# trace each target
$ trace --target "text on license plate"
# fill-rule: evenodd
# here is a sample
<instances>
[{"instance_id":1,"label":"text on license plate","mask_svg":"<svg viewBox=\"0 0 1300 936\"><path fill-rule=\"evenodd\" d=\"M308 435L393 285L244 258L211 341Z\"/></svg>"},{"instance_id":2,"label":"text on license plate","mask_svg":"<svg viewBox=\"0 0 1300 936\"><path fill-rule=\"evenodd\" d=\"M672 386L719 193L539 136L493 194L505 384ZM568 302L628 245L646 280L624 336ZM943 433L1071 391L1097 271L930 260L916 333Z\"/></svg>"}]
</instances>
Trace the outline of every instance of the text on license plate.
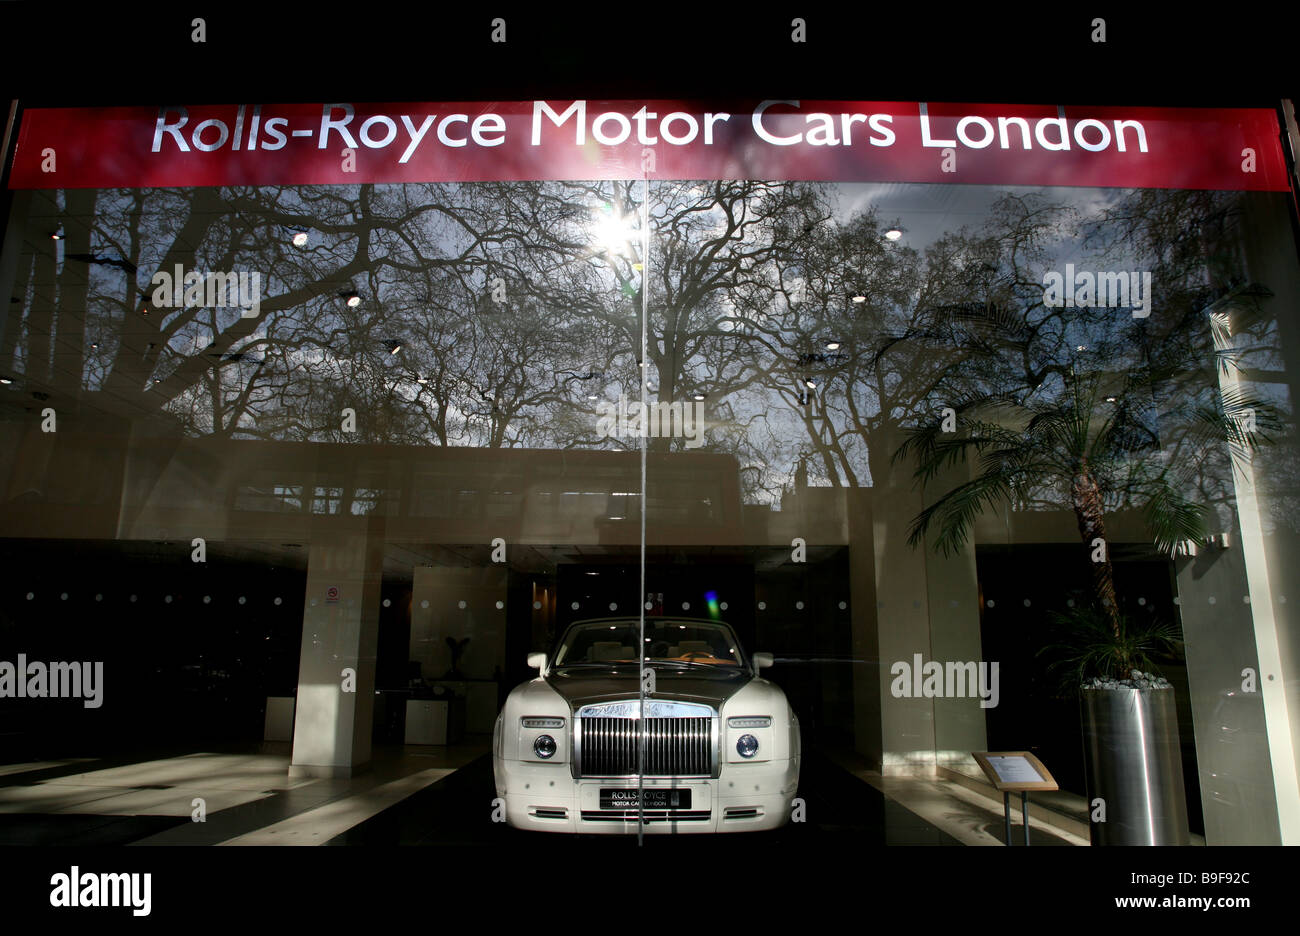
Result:
<instances>
[{"instance_id":1,"label":"text on license plate","mask_svg":"<svg viewBox=\"0 0 1300 936\"><path fill-rule=\"evenodd\" d=\"M691 790L687 788L658 789L644 788L644 807L648 809L689 809L691 805ZM636 788L600 788L599 805L601 809L637 809L637 796L638 792Z\"/></svg>"}]
</instances>

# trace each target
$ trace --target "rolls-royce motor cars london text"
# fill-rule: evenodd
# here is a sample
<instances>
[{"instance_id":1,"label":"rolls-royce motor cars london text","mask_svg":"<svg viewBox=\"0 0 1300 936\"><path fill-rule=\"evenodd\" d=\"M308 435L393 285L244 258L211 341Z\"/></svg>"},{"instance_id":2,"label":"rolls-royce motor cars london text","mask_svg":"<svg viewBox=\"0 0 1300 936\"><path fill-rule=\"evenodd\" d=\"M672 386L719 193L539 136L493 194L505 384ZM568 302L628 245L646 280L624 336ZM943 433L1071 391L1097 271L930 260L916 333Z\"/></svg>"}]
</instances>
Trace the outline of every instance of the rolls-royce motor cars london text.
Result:
<instances>
[{"instance_id":1,"label":"rolls-royce motor cars london text","mask_svg":"<svg viewBox=\"0 0 1300 936\"><path fill-rule=\"evenodd\" d=\"M552 658L537 652L527 659L540 675L512 690L496 722L493 743L495 785L510 827L545 831L593 833L636 832L639 821L646 833L738 832L774 829L787 823L799 779L800 739L799 723L782 690L757 674L774 661L766 652L746 658L731 627L722 621L664 617L645 618L644 666L654 676L643 701L639 693L641 668L636 648L642 641L640 620L626 617L579 621L566 628ZM638 772L644 800L638 804Z\"/></svg>"}]
</instances>

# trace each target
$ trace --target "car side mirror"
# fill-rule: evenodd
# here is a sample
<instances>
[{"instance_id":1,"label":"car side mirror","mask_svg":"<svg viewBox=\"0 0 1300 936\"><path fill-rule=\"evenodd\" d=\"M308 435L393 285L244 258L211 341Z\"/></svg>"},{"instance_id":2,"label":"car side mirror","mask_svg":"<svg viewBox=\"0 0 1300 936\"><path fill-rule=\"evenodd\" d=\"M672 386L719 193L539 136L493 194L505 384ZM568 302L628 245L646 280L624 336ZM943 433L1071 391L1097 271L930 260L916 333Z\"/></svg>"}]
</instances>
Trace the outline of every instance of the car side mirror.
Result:
<instances>
[{"instance_id":1,"label":"car side mirror","mask_svg":"<svg viewBox=\"0 0 1300 936\"><path fill-rule=\"evenodd\" d=\"M774 663L774 659L773 654L765 652L754 653L752 658L753 664L755 670L760 670L764 668L771 667Z\"/></svg>"},{"instance_id":2,"label":"car side mirror","mask_svg":"<svg viewBox=\"0 0 1300 936\"><path fill-rule=\"evenodd\" d=\"M527 665L531 668L536 668L540 671L545 669L547 661L547 654L543 652L528 653L527 660Z\"/></svg>"}]
</instances>

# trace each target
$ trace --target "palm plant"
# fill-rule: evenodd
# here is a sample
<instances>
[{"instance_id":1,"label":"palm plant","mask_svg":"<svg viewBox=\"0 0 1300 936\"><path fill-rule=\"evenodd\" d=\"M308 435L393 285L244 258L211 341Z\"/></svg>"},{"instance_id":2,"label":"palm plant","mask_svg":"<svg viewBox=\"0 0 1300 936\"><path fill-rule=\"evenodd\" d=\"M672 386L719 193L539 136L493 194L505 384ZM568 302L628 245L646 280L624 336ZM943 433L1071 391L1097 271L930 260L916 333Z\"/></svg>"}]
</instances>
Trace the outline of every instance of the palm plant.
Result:
<instances>
[{"instance_id":1,"label":"palm plant","mask_svg":"<svg viewBox=\"0 0 1300 936\"><path fill-rule=\"evenodd\" d=\"M1181 633L1174 624L1154 618L1141 618L1120 614L1118 632L1113 631L1112 617L1099 608L1083 607L1048 614L1048 623L1051 641L1036 654L1048 658L1047 674L1055 679L1057 691L1067 696L1093 679L1129 679L1134 671L1153 673L1159 671L1154 658L1176 653L1181 645Z\"/></svg>"},{"instance_id":2,"label":"palm plant","mask_svg":"<svg viewBox=\"0 0 1300 936\"><path fill-rule=\"evenodd\" d=\"M1090 556L1093 595L1114 642L1123 641L1125 630L1117 599L1106 535L1106 514L1121 508L1140 508L1155 546L1173 556L1185 541L1203 543L1207 536L1206 509L1188 494L1195 460L1171 459L1154 426L1156 402L1186 370L1146 363L1120 375L1100 372L1079 373L1073 365L1059 369L1059 382L1021 394L986 394L966 401L959 411L965 431L945 432L937 421L912 430L894 456L896 462L911 453L916 459L915 479L923 486L953 466L975 461L974 475L930 503L913 519L908 542L915 547L933 533L933 548L949 555L963 548L979 515L990 507L1066 500L1075 514L1079 535ZM1266 431L1278 424L1271 406L1236 387L1194 397L1175 387L1175 403L1186 415L1178 429L1185 450L1197 452L1215 443L1226 444L1235 456L1247 453L1269 439ZM1225 356L1219 366L1232 366Z\"/></svg>"}]
</instances>

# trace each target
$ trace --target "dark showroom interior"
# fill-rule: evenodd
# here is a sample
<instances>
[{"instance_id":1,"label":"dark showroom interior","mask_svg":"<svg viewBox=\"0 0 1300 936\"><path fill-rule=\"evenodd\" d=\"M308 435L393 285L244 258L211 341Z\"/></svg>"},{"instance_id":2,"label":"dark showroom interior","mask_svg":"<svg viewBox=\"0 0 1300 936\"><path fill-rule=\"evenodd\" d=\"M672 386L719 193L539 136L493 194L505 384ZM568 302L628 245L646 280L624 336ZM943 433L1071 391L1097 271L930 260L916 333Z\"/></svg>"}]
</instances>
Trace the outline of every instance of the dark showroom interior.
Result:
<instances>
[{"instance_id":1,"label":"dark showroom interior","mask_svg":"<svg viewBox=\"0 0 1300 936\"><path fill-rule=\"evenodd\" d=\"M579 37L532 14L496 21L459 10L440 23L435 56L413 36L378 37L333 15L300 26L298 66L281 57L267 82L214 71L269 56L274 33L209 16L203 40L185 17L105 26L104 40L171 51L178 74L45 87L7 65L0 267L0 845L371 845L807 856L863 845L1271 845L1300 843L1300 457L1295 426L1300 340L1295 108L1280 94L1237 94L1201 75L1184 86L1042 87L954 36L897 74L850 43L870 22L733 26L703 12L678 67L634 53L637 31ZM48 12L16 4L9 46L53 29ZM59 70L106 53L73 31L57 45ZM315 58L362 35L378 43L345 66ZM1069 62L1104 44L1070 24ZM1103 65L1135 46L1116 25ZM417 12L402 33L435 28Z\"/></svg>"}]
</instances>

